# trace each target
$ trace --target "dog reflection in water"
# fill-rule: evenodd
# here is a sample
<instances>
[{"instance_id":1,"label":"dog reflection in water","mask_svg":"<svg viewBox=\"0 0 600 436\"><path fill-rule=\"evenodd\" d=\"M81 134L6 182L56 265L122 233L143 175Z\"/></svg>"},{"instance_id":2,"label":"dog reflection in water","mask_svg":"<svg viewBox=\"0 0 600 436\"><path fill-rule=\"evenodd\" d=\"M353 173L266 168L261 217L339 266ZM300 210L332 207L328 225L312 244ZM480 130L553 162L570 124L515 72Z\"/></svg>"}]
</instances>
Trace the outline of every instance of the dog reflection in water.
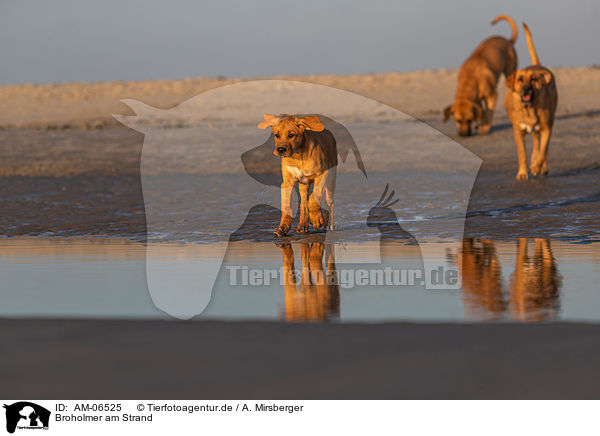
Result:
<instances>
[{"instance_id":1,"label":"dog reflection in water","mask_svg":"<svg viewBox=\"0 0 600 436\"><path fill-rule=\"evenodd\" d=\"M300 242L302 267L298 275L294 265L294 252L290 243L279 244L283 259L283 273L285 300L285 306L284 317L286 321L324 321L339 317L340 299L335 262L332 245L321 242ZM323 261L324 251L326 256L327 270L323 269Z\"/></svg>"},{"instance_id":2,"label":"dog reflection in water","mask_svg":"<svg viewBox=\"0 0 600 436\"><path fill-rule=\"evenodd\" d=\"M528 252L528 238L521 238L518 243L518 250L515 271L511 279L510 300L510 310L515 318L525 321L538 321L556 316L558 310L558 298L561 281L552 252L549 240L545 239L535 239L535 250L532 257Z\"/></svg>"},{"instance_id":3,"label":"dog reflection in water","mask_svg":"<svg viewBox=\"0 0 600 436\"><path fill-rule=\"evenodd\" d=\"M484 317L488 319L503 318L508 311L514 319L525 321L538 321L556 316L558 311L559 293L561 282L549 241L545 239L535 239L535 250L532 257L528 252L528 238L519 239L515 269L507 292L503 290L501 268L494 242L489 240L465 239L456 259L462 279L464 305L467 316L479 317L482 311Z\"/></svg>"},{"instance_id":4,"label":"dog reflection in water","mask_svg":"<svg viewBox=\"0 0 600 436\"><path fill-rule=\"evenodd\" d=\"M503 317L506 307L502 287L502 279L501 270L495 246L493 241L483 239L479 241L469 238L463 241L463 245L456 258L456 263L462 278L463 294L463 300L468 317L479 317L482 310L485 318L494 319Z\"/></svg>"}]
</instances>

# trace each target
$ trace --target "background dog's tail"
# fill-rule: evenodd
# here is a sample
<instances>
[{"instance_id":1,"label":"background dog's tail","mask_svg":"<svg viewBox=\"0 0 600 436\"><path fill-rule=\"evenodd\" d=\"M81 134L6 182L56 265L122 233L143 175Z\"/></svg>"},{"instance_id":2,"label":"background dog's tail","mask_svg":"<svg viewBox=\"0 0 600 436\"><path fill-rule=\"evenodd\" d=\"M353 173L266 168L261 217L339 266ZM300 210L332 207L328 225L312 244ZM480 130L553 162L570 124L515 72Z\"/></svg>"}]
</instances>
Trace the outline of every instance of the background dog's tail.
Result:
<instances>
[{"instance_id":1,"label":"background dog's tail","mask_svg":"<svg viewBox=\"0 0 600 436\"><path fill-rule=\"evenodd\" d=\"M527 44L530 56L532 63L532 65L540 65L540 63L535 49L530 31L527 25L523 21L523 25L526 37Z\"/></svg>"},{"instance_id":2,"label":"background dog's tail","mask_svg":"<svg viewBox=\"0 0 600 436\"><path fill-rule=\"evenodd\" d=\"M512 31L511 37L509 38L510 42L514 44L516 42L518 33L517 27L515 23L512 18L506 15L499 15L490 23L493 25L502 20L506 21L510 24Z\"/></svg>"}]
</instances>

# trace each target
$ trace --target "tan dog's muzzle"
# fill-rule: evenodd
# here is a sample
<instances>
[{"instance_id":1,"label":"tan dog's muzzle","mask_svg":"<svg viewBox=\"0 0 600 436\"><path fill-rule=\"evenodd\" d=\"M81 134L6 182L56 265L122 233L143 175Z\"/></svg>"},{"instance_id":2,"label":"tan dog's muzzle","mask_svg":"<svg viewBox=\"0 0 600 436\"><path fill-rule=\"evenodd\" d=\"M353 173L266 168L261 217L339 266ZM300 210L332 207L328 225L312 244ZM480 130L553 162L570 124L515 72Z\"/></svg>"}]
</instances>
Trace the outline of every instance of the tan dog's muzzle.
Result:
<instances>
[{"instance_id":1,"label":"tan dog's muzzle","mask_svg":"<svg viewBox=\"0 0 600 436\"><path fill-rule=\"evenodd\" d=\"M466 123L458 126L458 131L460 136L465 137L467 137L471 135L471 123L469 122Z\"/></svg>"},{"instance_id":2,"label":"tan dog's muzzle","mask_svg":"<svg viewBox=\"0 0 600 436\"><path fill-rule=\"evenodd\" d=\"M533 102L534 98L534 90L532 86L530 85L526 85L522 87L521 92L521 102L525 104L530 104Z\"/></svg>"},{"instance_id":3,"label":"tan dog's muzzle","mask_svg":"<svg viewBox=\"0 0 600 436\"><path fill-rule=\"evenodd\" d=\"M293 153L291 145L286 145L278 144L273 152L274 156L286 157L290 157Z\"/></svg>"}]
</instances>

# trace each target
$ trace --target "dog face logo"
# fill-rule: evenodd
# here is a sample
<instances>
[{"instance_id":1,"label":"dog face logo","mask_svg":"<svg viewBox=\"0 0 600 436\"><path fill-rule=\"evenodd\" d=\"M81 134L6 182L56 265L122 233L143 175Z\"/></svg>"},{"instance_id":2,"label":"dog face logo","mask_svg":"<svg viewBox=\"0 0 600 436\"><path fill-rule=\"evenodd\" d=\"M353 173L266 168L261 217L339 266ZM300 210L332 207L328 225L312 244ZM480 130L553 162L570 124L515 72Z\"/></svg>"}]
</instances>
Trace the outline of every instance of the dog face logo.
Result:
<instances>
[{"instance_id":1,"label":"dog face logo","mask_svg":"<svg viewBox=\"0 0 600 436\"><path fill-rule=\"evenodd\" d=\"M8 405L4 405L6 417L6 428L9 433L14 433L16 429L48 429L51 412L43 407L31 402L22 401Z\"/></svg>"}]
</instances>

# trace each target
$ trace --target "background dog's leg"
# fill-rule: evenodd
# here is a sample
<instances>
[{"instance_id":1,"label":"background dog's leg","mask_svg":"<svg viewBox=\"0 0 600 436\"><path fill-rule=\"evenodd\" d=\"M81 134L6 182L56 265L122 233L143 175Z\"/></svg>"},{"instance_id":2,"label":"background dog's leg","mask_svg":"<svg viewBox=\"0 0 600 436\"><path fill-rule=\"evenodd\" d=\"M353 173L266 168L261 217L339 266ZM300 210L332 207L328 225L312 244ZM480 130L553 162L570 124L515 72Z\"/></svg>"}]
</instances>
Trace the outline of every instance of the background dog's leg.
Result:
<instances>
[{"instance_id":1,"label":"background dog's leg","mask_svg":"<svg viewBox=\"0 0 600 436\"><path fill-rule=\"evenodd\" d=\"M337 169L338 168L334 167L330 169L329 168L327 181L325 187L325 199L327 207L329 212L328 221L328 230L335 230L334 213L334 197L336 182L336 177Z\"/></svg>"},{"instance_id":2,"label":"background dog's leg","mask_svg":"<svg viewBox=\"0 0 600 436\"><path fill-rule=\"evenodd\" d=\"M481 127L480 132L482 134L486 134L490 131L494 113L497 100L497 93L495 90L491 90L489 96L485 98L485 102L486 108L484 116L484 123Z\"/></svg>"},{"instance_id":3,"label":"background dog's leg","mask_svg":"<svg viewBox=\"0 0 600 436\"><path fill-rule=\"evenodd\" d=\"M533 142L533 146L531 158L530 163L530 169L532 174L535 175L537 174L534 169L534 164L538 161L539 157L540 149L540 133L536 131L532 132Z\"/></svg>"},{"instance_id":4,"label":"background dog's leg","mask_svg":"<svg viewBox=\"0 0 600 436\"><path fill-rule=\"evenodd\" d=\"M308 232L309 221L308 212L308 198L309 184L298 183L300 198L300 212L299 223L295 230L298 233L304 233Z\"/></svg>"},{"instance_id":5,"label":"background dog's leg","mask_svg":"<svg viewBox=\"0 0 600 436\"><path fill-rule=\"evenodd\" d=\"M540 149L536 160L534 161L532 158L531 171L534 176L541 172L542 175L546 175L548 173L547 162L546 162L549 143L551 135L551 129L543 129L540 133Z\"/></svg>"},{"instance_id":6,"label":"background dog's leg","mask_svg":"<svg viewBox=\"0 0 600 436\"><path fill-rule=\"evenodd\" d=\"M528 180L527 163L527 156L525 146L525 132L520 129L520 127L513 125L513 131L518 153L518 173L516 177L517 180Z\"/></svg>"}]
</instances>

